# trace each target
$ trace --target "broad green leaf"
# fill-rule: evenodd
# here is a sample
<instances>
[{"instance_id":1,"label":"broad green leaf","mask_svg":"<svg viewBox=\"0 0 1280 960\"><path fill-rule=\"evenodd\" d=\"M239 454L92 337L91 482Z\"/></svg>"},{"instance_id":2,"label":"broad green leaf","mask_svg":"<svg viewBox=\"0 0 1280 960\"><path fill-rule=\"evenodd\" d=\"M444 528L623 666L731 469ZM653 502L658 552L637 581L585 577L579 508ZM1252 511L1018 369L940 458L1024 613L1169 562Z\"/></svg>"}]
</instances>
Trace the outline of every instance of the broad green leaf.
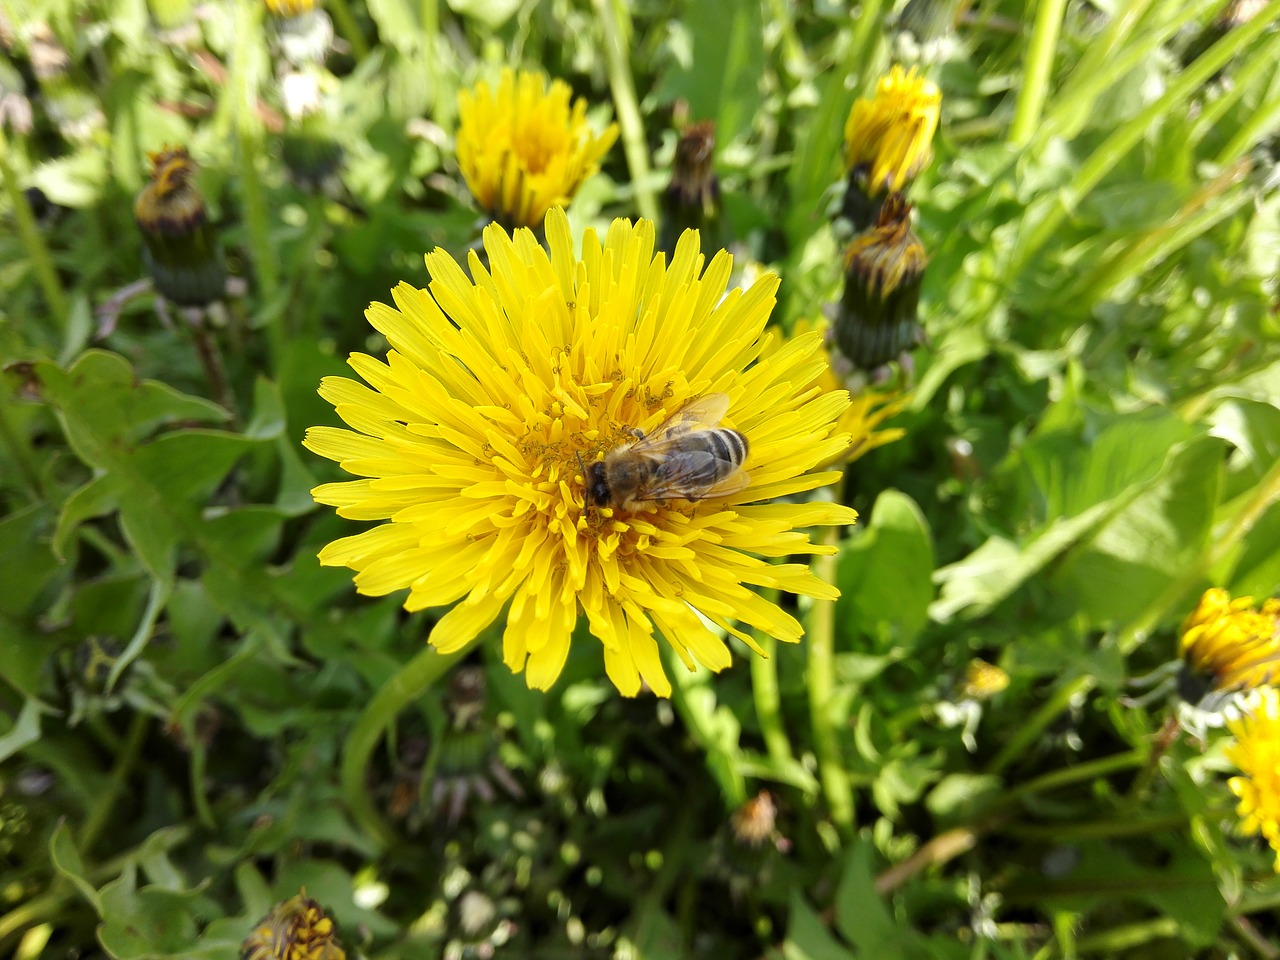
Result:
<instances>
[{"instance_id":1,"label":"broad green leaf","mask_svg":"<svg viewBox=\"0 0 1280 960\"><path fill-rule=\"evenodd\" d=\"M24 703L16 718L5 732L0 735L0 762L4 762L30 744L38 740L40 736L40 715L47 710L36 699L28 699Z\"/></svg>"},{"instance_id":2,"label":"broad green leaf","mask_svg":"<svg viewBox=\"0 0 1280 960\"><path fill-rule=\"evenodd\" d=\"M856 955L840 944L823 924L817 912L809 905L804 896L798 889L791 892L787 937L782 950L786 960L852 960Z\"/></svg>"},{"instance_id":3,"label":"broad green leaf","mask_svg":"<svg viewBox=\"0 0 1280 960\"><path fill-rule=\"evenodd\" d=\"M933 550L928 525L916 504L904 494L891 490L879 494L864 532L849 541L840 558L838 576L841 596L837 603L837 616L845 634L858 630L869 633L871 624L888 623L900 643L910 646L927 621L929 605L934 593L931 577L934 566Z\"/></svg>"},{"instance_id":4,"label":"broad green leaf","mask_svg":"<svg viewBox=\"0 0 1280 960\"><path fill-rule=\"evenodd\" d=\"M883 960L900 960L908 955L905 948L907 943L906 931L900 930L880 896L874 889L873 848L870 839L861 836L846 854L835 898L835 921L838 929L845 939L856 946L861 956L879 958Z\"/></svg>"},{"instance_id":5,"label":"broad green leaf","mask_svg":"<svg viewBox=\"0 0 1280 960\"><path fill-rule=\"evenodd\" d=\"M661 104L683 99L688 105L690 117L695 120L711 119L715 121L717 140L724 145L751 132L760 102L760 77L764 68L762 6L755 3L725 4L712 0L692 0L684 5L680 19L693 36L692 57L690 63L672 69L663 79L653 94Z\"/></svg>"},{"instance_id":6,"label":"broad green leaf","mask_svg":"<svg viewBox=\"0 0 1280 960\"><path fill-rule=\"evenodd\" d=\"M34 504L0 518L0 597L0 615L26 621L48 604L50 587L63 571L50 546L53 515L47 505Z\"/></svg>"},{"instance_id":7,"label":"broad green leaf","mask_svg":"<svg viewBox=\"0 0 1280 960\"><path fill-rule=\"evenodd\" d=\"M1054 580L1078 596L1082 609L1097 623L1129 621L1154 600L1203 548L1209 536L1219 495L1223 449L1221 441L1206 436L1179 448L1163 477L1100 527L1088 541L1072 551L1063 566L1055 573Z\"/></svg>"}]
</instances>

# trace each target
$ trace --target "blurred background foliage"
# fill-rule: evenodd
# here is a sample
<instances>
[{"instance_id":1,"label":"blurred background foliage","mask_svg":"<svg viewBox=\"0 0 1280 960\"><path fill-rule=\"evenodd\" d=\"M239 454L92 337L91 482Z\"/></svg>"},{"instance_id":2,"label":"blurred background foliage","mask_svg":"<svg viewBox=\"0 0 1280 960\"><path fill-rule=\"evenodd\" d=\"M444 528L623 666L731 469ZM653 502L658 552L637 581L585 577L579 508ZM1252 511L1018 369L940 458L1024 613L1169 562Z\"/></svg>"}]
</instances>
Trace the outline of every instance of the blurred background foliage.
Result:
<instances>
[{"instance_id":1,"label":"blurred background foliage","mask_svg":"<svg viewBox=\"0 0 1280 960\"><path fill-rule=\"evenodd\" d=\"M348 956L399 957L1209 957L1280 956L1280 887L1264 845L1238 836L1217 735L1153 747L1170 705L1132 705L1130 680L1174 658L1176 627L1207 585L1270 596L1280 580L1279 198L1280 4L1148 0L807 3L644 0L331 0L322 16L282 17L253 0L0 0L0 512L0 949L20 957L233 958L256 919L303 888L335 917ZM319 568L316 550L351 527L313 506L308 489L338 473L300 449L303 429L337 420L314 390L353 350L386 351L361 314L400 280L426 285L423 251L466 251L480 224L452 157L457 91L512 64L542 68L589 100L597 130L616 117L623 135L570 209L575 229L657 211L683 120L714 120L725 240L739 259L783 276L776 321L787 329L838 299L843 118L890 62L924 56L944 99L934 161L911 190L928 265L920 310L926 331L899 440L850 467L844 493L863 516L828 571L839 585L833 662L813 663L806 643L713 676L676 671L672 702L617 697L592 642L579 642L551 695L529 692L487 644L401 715L364 770L341 772L352 728L375 692L422 648L430 617L353 594L348 571ZM148 294L117 296L145 274L132 203L147 180L146 152L186 144L233 282L227 302L195 325ZM290 112L286 74L320 70L325 122L304 130ZM965 680L974 657L998 666L1009 682L996 692ZM221 353L226 390L208 381L207 344Z\"/></svg>"}]
</instances>

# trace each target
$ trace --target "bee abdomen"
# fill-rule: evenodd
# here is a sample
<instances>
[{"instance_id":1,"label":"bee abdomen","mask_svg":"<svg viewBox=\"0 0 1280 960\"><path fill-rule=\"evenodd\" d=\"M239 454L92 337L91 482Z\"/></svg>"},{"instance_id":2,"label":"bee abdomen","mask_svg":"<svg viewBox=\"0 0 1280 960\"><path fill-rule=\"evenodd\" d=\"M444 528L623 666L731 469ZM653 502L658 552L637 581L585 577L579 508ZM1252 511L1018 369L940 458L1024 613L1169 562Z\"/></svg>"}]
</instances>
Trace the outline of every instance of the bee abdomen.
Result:
<instances>
[{"instance_id":1,"label":"bee abdomen","mask_svg":"<svg viewBox=\"0 0 1280 960\"><path fill-rule=\"evenodd\" d=\"M748 451L748 440L742 433L730 428L719 428L708 432L707 441L708 451L718 460L731 465L735 468L745 462Z\"/></svg>"}]
</instances>

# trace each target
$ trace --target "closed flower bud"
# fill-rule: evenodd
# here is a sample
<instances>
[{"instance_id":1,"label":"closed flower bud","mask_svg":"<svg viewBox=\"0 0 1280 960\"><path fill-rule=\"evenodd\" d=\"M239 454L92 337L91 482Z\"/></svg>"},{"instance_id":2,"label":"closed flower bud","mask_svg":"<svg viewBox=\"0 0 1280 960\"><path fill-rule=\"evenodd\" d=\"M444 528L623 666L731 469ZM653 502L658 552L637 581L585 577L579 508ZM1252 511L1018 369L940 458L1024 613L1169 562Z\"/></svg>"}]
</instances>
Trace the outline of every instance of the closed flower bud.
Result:
<instances>
[{"instance_id":1,"label":"closed flower bud","mask_svg":"<svg viewBox=\"0 0 1280 960\"><path fill-rule=\"evenodd\" d=\"M277 905L259 921L241 946L240 960L346 960L346 953L337 942L335 925L318 903L306 896L305 890L298 895Z\"/></svg>"},{"instance_id":2,"label":"closed flower bud","mask_svg":"<svg viewBox=\"0 0 1280 960\"><path fill-rule=\"evenodd\" d=\"M920 241L910 229L911 208L899 194L893 194L884 202L876 227L856 237L849 245L845 255L845 287L834 324L835 342L842 355L857 369L875 370L905 354L923 339L923 331L917 320L917 309L926 256Z\"/></svg>"},{"instance_id":3,"label":"closed flower bud","mask_svg":"<svg viewBox=\"0 0 1280 960\"><path fill-rule=\"evenodd\" d=\"M715 141L714 122L703 121L685 126L677 143L671 180L663 196L663 227L660 247L666 252L672 253L681 234L688 229L700 230L704 244L720 246L719 230L721 206L719 182L713 168Z\"/></svg>"},{"instance_id":4,"label":"closed flower bud","mask_svg":"<svg viewBox=\"0 0 1280 960\"><path fill-rule=\"evenodd\" d=\"M151 180L135 201L134 214L144 239L143 258L148 272L154 280L156 290L168 300L182 306L202 307L221 299L225 292L225 270L215 232L209 222L203 196L192 180L196 166L185 147L176 147L149 154L152 170Z\"/></svg>"}]
</instances>

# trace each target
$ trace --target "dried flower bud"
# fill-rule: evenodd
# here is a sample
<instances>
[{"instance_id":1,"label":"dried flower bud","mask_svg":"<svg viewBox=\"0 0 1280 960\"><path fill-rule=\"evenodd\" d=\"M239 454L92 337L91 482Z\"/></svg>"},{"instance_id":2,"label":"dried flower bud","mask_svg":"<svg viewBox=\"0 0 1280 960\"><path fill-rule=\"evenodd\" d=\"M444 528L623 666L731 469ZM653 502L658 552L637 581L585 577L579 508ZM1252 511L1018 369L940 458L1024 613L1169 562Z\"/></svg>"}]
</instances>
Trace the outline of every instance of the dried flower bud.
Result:
<instances>
[{"instance_id":1,"label":"dried flower bud","mask_svg":"<svg viewBox=\"0 0 1280 960\"><path fill-rule=\"evenodd\" d=\"M735 838L741 843L753 847L758 847L775 836L776 828L777 806L771 794L767 790L763 790L736 810L732 816L731 824Z\"/></svg>"},{"instance_id":2,"label":"dried flower bud","mask_svg":"<svg viewBox=\"0 0 1280 960\"><path fill-rule=\"evenodd\" d=\"M144 263L158 290L166 299L183 306L206 306L224 296L226 281L225 270L215 232L208 221L204 198L193 182L196 166L185 147L173 147L149 155L152 168L151 181L138 196L134 208L135 218L143 234Z\"/></svg>"},{"instance_id":3,"label":"dried flower bud","mask_svg":"<svg viewBox=\"0 0 1280 960\"><path fill-rule=\"evenodd\" d=\"M923 331L917 320L918 301L926 260L923 246L910 228L911 208L900 194L892 194L883 204L876 227L855 238L848 246L845 256L845 288L833 327L837 348L855 368L874 371L901 356L922 341Z\"/></svg>"},{"instance_id":4,"label":"dried flower bud","mask_svg":"<svg viewBox=\"0 0 1280 960\"><path fill-rule=\"evenodd\" d=\"M680 236L687 228L701 231L704 245L715 247L721 246L718 236L720 221L720 186L713 168L715 142L715 130L713 121L703 121L686 126L681 133L675 152L671 180L663 197L663 217L661 249L672 253Z\"/></svg>"}]
</instances>

